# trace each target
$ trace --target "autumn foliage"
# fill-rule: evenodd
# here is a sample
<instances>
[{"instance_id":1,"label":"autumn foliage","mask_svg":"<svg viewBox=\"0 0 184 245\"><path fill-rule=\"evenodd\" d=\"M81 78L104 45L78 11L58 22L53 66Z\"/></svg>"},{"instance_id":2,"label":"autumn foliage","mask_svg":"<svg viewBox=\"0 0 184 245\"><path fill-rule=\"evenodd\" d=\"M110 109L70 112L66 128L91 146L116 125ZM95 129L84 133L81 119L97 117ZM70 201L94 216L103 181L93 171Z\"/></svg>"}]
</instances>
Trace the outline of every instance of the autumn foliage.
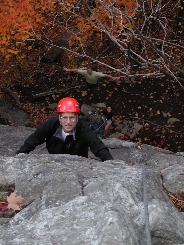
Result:
<instances>
[{"instance_id":1,"label":"autumn foliage","mask_svg":"<svg viewBox=\"0 0 184 245\"><path fill-rule=\"evenodd\" d=\"M0 4L0 32L1 38L0 53L4 54L6 59L9 59L13 55L17 55L19 52L19 45L25 45L25 41L30 38L35 37L39 38L39 32L37 35L37 32L43 23L46 23L45 15L44 15L47 10L52 11L52 5L50 1L46 0L42 1L20 0L7 0L9 1L2 0Z\"/></svg>"},{"instance_id":2,"label":"autumn foliage","mask_svg":"<svg viewBox=\"0 0 184 245\"><path fill-rule=\"evenodd\" d=\"M82 67L92 64L96 66L95 69L103 68L107 68L119 73L122 77L150 75L157 76L163 74L168 77L179 82L181 87L183 82L182 78L177 76L183 74L181 67L183 63L183 17L184 1L162 1L152 0L146 1L124 0L107 0L103 1L93 0L87 1L67 0L63 1L35 0L7 0L9 1L2 0L0 4L0 33L1 37L0 44L0 50L2 66L1 74L3 74L2 83L6 82L10 83L18 77L9 73L17 73L22 83L30 81L35 67L39 67L43 57L48 62L53 62L60 56L56 54L53 59L47 59L45 54L55 52L61 54L63 63L70 67ZM24 80L27 74L29 78Z\"/></svg>"},{"instance_id":3,"label":"autumn foliage","mask_svg":"<svg viewBox=\"0 0 184 245\"><path fill-rule=\"evenodd\" d=\"M55 3L48 0L43 1L41 0L36 1L26 0L21 1L19 0L14 1L10 0L8 1L2 0L0 6L1 17L0 22L1 45L0 52L5 55L6 59L9 59L11 55L18 55L20 45L25 45L26 41L32 39L42 39L46 37L50 40L57 36L58 33L72 29L77 23L77 36L75 32L71 33L70 41L73 42L78 40L82 47L89 37L96 31L98 32L102 28L106 29L111 34L117 36L122 29L124 25L130 26L126 19L122 17L122 13L132 14L136 6L134 0L125 1L119 0L112 6L112 2L106 1L102 4L97 1L91 1L95 7L93 9L93 14L90 16L90 6L85 1L81 3L80 8L77 5L77 1L64 1L61 3ZM77 9L79 14L75 14L71 19L71 16ZM108 7L113 10L109 12L105 7ZM30 50L32 46L28 46L28 50Z\"/></svg>"}]
</instances>

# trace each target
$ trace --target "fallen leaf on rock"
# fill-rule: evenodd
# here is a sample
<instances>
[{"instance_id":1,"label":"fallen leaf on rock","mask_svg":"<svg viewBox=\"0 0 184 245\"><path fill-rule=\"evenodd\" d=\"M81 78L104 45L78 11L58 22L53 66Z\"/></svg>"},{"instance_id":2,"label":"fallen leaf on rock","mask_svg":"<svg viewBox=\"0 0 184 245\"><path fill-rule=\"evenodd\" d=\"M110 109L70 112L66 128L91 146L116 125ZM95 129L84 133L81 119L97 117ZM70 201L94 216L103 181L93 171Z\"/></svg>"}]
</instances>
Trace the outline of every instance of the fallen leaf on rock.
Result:
<instances>
[{"instance_id":1,"label":"fallen leaf on rock","mask_svg":"<svg viewBox=\"0 0 184 245\"><path fill-rule=\"evenodd\" d=\"M142 149L142 145L138 145L137 149L141 149L140 150Z\"/></svg>"},{"instance_id":2,"label":"fallen leaf on rock","mask_svg":"<svg viewBox=\"0 0 184 245\"><path fill-rule=\"evenodd\" d=\"M134 163L135 162L131 161L130 160L129 165L133 165Z\"/></svg>"},{"instance_id":3,"label":"fallen leaf on rock","mask_svg":"<svg viewBox=\"0 0 184 245\"><path fill-rule=\"evenodd\" d=\"M8 211L8 203L4 202L5 203L0 203L0 211L5 212L7 209Z\"/></svg>"},{"instance_id":4,"label":"fallen leaf on rock","mask_svg":"<svg viewBox=\"0 0 184 245\"><path fill-rule=\"evenodd\" d=\"M20 206L19 208L18 204L23 202L24 200L25 199L20 196L16 196L16 191L13 192L9 195L11 196L7 196L8 208L9 209L13 209L14 211L19 210L20 210Z\"/></svg>"},{"instance_id":5,"label":"fallen leaf on rock","mask_svg":"<svg viewBox=\"0 0 184 245\"><path fill-rule=\"evenodd\" d=\"M123 140L127 140L128 138L128 136L126 135L120 135L118 139Z\"/></svg>"},{"instance_id":6,"label":"fallen leaf on rock","mask_svg":"<svg viewBox=\"0 0 184 245\"><path fill-rule=\"evenodd\" d=\"M139 142L141 142L141 138L137 138L135 139Z\"/></svg>"}]
</instances>

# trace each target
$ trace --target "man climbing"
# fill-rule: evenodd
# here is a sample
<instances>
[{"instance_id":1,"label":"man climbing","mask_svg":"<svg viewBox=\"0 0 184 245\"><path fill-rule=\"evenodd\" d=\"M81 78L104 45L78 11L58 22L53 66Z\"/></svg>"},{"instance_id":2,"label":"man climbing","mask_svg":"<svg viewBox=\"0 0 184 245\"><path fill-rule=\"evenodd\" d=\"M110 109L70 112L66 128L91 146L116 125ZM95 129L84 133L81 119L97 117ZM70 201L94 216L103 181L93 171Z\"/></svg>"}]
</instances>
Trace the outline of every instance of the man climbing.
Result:
<instances>
[{"instance_id":1,"label":"man climbing","mask_svg":"<svg viewBox=\"0 0 184 245\"><path fill-rule=\"evenodd\" d=\"M97 98L98 90L98 79L102 77L106 77L111 79L115 81L117 81L121 78L119 77L114 77L110 75L99 72L93 71L89 68L85 69L87 70L79 69L71 69L64 67L63 66L63 70L67 72L75 72L84 76L85 76L86 80L86 84L89 91L88 94L92 92L94 100L98 99Z\"/></svg>"},{"instance_id":2,"label":"man climbing","mask_svg":"<svg viewBox=\"0 0 184 245\"><path fill-rule=\"evenodd\" d=\"M57 107L58 116L49 119L37 128L35 132L31 134L17 152L17 154L22 153L28 153L34 150L36 146L43 144L45 141L47 149L50 154L67 154L88 157L88 146L92 153L103 161L109 160L113 159L113 158L108 149L92 130L88 124L88 123L81 120L79 118L80 109L79 104L74 98L67 97L60 100Z\"/></svg>"}]
</instances>

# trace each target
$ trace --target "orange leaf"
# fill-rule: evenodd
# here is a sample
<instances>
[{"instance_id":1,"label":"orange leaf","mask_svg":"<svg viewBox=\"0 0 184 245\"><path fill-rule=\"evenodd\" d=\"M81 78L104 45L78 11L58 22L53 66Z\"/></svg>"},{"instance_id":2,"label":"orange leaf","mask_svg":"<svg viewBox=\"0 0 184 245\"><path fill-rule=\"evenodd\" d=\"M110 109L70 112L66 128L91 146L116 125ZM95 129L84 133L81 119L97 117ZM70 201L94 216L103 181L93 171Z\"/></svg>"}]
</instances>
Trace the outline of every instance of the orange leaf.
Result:
<instances>
[{"instance_id":1,"label":"orange leaf","mask_svg":"<svg viewBox=\"0 0 184 245\"><path fill-rule=\"evenodd\" d=\"M14 211L19 210L20 210L20 206L19 208L18 204L23 202L24 198L23 198L20 196L16 196L16 191L14 191L14 192L10 194L11 195L7 197L8 207L8 209L13 209Z\"/></svg>"}]
</instances>

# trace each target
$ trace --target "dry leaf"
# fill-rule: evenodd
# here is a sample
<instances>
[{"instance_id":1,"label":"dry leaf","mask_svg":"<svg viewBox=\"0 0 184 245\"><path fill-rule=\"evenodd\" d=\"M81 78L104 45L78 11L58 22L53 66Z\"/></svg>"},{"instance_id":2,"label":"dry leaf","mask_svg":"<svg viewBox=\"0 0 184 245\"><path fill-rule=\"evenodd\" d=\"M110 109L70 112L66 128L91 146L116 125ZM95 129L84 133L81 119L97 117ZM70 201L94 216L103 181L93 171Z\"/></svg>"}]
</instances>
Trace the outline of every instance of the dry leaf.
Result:
<instances>
[{"instance_id":1,"label":"dry leaf","mask_svg":"<svg viewBox=\"0 0 184 245\"><path fill-rule=\"evenodd\" d=\"M82 96L86 96L87 95L87 91L82 91Z\"/></svg>"},{"instance_id":2,"label":"dry leaf","mask_svg":"<svg viewBox=\"0 0 184 245\"><path fill-rule=\"evenodd\" d=\"M171 125L176 122L181 120L177 119L178 118L169 118L167 122L167 124Z\"/></svg>"},{"instance_id":3,"label":"dry leaf","mask_svg":"<svg viewBox=\"0 0 184 245\"><path fill-rule=\"evenodd\" d=\"M141 138L137 138L135 139L139 142L141 142Z\"/></svg>"},{"instance_id":4,"label":"dry leaf","mask_svg":"<svg viewBox=\"0 0 184 245\"><path fill-rule=\"evenodd\" d=\"M130 160L129 165L133 165L134 163L135 162L131 161Z\"/></svg>"},{"instance_id":5,"label":"dry leaf","mask_svg":"<svg viewBox=\"0 0 184 245\"><path fill-rule=\"evenodd\" d=\"M167 113L166 113L162 111L162 113L165 119L167 117Z\"/></svg>"},{"instance_id":6,"label":"dry leaf","mask_svg":"<svg viewBox=\"0 0 184 245\"><path fill-rule=\"evenodd\" d=\"M19 210L20 210L20 206L19 208L18 204L23 202L24 198L23 198L20 196L16 196L16 191L14 191L14 192L10 194L11 195L7 197L8 207L9 210L10 208L14 210L14 211Z\"/></svg>"}]
</instances>

